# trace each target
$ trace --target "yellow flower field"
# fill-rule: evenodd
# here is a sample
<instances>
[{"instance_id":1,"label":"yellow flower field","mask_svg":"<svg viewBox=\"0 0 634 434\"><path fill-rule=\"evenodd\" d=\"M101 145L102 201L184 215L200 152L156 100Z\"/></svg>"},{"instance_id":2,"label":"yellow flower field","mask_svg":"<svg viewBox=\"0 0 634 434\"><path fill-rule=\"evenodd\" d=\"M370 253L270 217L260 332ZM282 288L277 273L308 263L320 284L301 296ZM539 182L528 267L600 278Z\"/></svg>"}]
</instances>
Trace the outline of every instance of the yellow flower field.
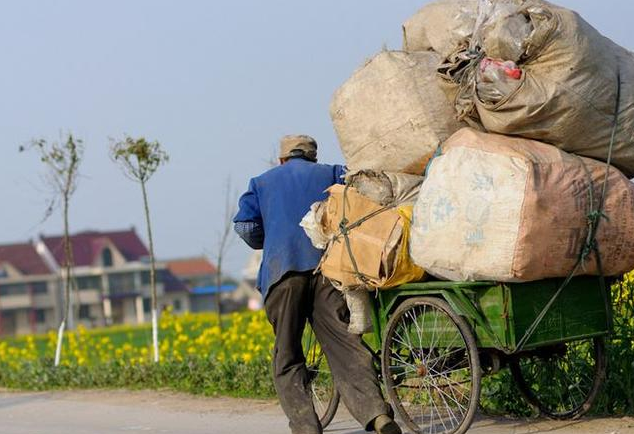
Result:
<instances>
[{"instance_id":1,"label":"yellow flower field","mask_svg":"<svg viewBox=\"0 0 634 434\"><path fill-rule=\"evenodd\" d=\"M224 317L222 330L215 314L186 314L177 316L168 311L163 313L160 322L160 360L182 361L188 358L210 358L219 361L239 361L247 364L255 360L269 360L273 344L273 334L264 312L235 313ZM151 363L151 330L146 326L119 326L106 329L87 330L82 327L67 333L62 360L66 366L74 364L81 366L88 366L112 362L125 362L131 364L144 364ZM56 333L52 331L44 336L29 336L0 342L0 363L16 368L28 361L34 362L43 358L52 358L55 350Z\"/></svg>"}]
</instances>

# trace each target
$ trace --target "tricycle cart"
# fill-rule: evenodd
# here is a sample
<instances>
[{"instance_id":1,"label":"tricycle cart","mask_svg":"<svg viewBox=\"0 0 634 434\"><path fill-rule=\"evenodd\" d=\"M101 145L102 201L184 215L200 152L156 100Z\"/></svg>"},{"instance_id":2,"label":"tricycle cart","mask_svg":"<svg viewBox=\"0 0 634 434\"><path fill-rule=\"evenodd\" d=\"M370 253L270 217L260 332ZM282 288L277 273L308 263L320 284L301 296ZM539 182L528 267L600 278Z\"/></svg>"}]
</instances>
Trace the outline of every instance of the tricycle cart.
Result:
<instances>
[{"instance_id":1,"label":"tricycle cart","mask_svg":"<svg viewBox=\"0 0 634 434\"><path fill-rule=\"evenodd\" d=\"M596 277L577 277L567 282L558 279L518 284L500 284L488 282L429 282L408 284L392 290L380 291L372 297L374 332L365 339L377 362L377 373L384 385L386 396L401 421L414 433L437 434L463 434L469 429L479 404L482 376L495 373L508 365L522 395L544 415L556 419L568 419L580 417L590 409L604 380L606 371L605 338L611 331L611 307L607 288L603 280ZM312 387L316 409L324 426L331 422L340 400L328 373L325 359L313 341L307 345L307 364L312 373Z\"/></svg>"}]
</instances>

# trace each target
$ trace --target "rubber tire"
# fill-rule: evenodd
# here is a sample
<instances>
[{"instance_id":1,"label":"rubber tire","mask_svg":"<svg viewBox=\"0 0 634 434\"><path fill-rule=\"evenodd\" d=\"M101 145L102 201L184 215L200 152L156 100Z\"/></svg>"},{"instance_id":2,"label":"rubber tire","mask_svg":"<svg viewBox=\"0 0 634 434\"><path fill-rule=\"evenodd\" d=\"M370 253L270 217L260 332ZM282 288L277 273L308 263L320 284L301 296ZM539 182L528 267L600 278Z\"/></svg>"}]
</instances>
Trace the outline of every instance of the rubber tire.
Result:
<instances>
[{"instance_id":1,"label":"rubber tire","mask_svg":"<svg viewBox=\"0 0 634 434\"><path fill-rule=\"evenodd\" d=\"M445 313L458 328L466 345L471 362L472 374L472 387L469 408L465 417L457 429L443 434L465 434L471 426L479 406L479 401L481 390L482 371L480 365L479 353L474 334L465 319L456 313L445 300L437 297L416 297L408 299L401 304L392 315L388 323L381 355L382 371L385 387L390 403L411 431L415 433L421 433L420 428L409 417L403 408L397 396L389 383L389 363L387 350L398 322L409 309L416 306L429 305Z\"/></svg>"},{"instance_id":2,"label":"rubber tire","mask_svg":"<svg viewBox=\"0 0 634 434\"><path fill-rule=\"evenodd\" d=\"M580 418L589 412L597 397L606 378L607 364L607 355L605 349L605 340L603 337L593 338L595 351L595 369L592 387L585 401L576 409L566 413L560 414L554 413L543 404L528 386L523 376L517 359L510 361L509 366L515 382L525 400L530 404L538 409L543 416L555 420L572 420Z\"/></svg>"},{"instance_id":3,"label":"rubber tire","mask_svg":"<svg viewBox=\"0 0 634 434\"><path fill-rule=\"evenodd\" d=\"M340 401L340 395L338 391L335 386L334 392L329 403L326 411L320 419L320 424L324 430L333 420L337 412ZM311 328L310 332L312 336L316 345L317 341L313 331ZM309 352L311 348L305 348L305 353ZM306 327L310 329L310 325L307 324Z\"/></svg>"},{"instance_id":4,"label":"rubber tire","mask_svg":"<svg viewBox=\"0 0 634 434\"><path fill-rule=\"evenodd\" d=\"M320 420L321 425L323 429L327 428L331 424L337 412L340 401L340 395L336 388L330 402L327 410Z\"/></svg>"}]
</instances>

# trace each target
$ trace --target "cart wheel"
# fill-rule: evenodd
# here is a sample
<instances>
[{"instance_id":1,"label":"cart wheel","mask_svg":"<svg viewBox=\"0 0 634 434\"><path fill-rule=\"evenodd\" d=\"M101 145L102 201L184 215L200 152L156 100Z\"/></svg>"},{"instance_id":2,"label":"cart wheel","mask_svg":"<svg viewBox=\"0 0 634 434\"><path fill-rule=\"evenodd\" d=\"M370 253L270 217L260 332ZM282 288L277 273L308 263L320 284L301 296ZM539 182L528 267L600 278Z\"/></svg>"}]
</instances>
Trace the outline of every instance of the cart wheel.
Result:
<instances>
[{"instance_id":1,"label":"cart wheel","mask_svg":"<svg viewBox=\"0 0 634 434\"><path fill-rule=\"evenodd\" d=\"M444 300L432 297L420 297L405 301L392 316L388 324L382 355L382 370L387 393L391 403L405 423L413 432L423 434L463 434L469 429L478 407L481 384L481 372L478 351L474 335L465 320L454 312Z\"/></svg>"},{"instance_id":2,"label":"cart wheel","mask_svg":"<svg viewBox=\"0 0 634 434\"><path fill-rule=\"evenodd\" d=\"M554 347L548 347L531 353L528 357L512 360L510 366L513 377L521 392L528 402L539 409L544 416L560 420L580 418L590 410L605 379L607 362L604 337L564 343Z\"/></svg>"},{"instance_id":3,"label":"cart wheel","mask_svg":"<svg viewBox=\"0 0 634 434\"><path fill-rule=\"evenodd\" d=\"M324 353L321 348L311 327L307 324L303 339L303 345L309 377L309 385L315 410L323 428L327 427L333 420L339 404L340 396L334 385L333 379Z\"/></svg>"}]
</instances>

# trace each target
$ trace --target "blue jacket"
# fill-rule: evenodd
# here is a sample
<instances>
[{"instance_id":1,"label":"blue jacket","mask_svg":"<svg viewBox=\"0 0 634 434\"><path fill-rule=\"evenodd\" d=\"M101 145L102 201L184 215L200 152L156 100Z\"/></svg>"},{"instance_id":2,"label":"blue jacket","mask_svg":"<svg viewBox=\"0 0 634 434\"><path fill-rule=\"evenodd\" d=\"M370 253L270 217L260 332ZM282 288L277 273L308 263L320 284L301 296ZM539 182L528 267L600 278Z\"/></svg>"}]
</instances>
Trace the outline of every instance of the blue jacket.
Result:
<instances>
[{"instance_id":1,"label":"blue jacket","mask_svg":"<svg viewBox=\"0 0 634 434\"><path fill-rule=\"evenodd\" d=\"M265 299L271 287L281 280L287 273L293 271L300 272L314 270L321 259L323 251L314 248L303 230L299 225L312 204L327 198L325 191L334 184L343 182L344 167L338 165L334 166L314 163L301 159L292 159L285 164L274 168L251 180L247 192L239 199L239 210L234 219L237 233L252 247L256 249L264 248L263 258L258 277L257 286Z\"/></svg>"}]
</instances>

